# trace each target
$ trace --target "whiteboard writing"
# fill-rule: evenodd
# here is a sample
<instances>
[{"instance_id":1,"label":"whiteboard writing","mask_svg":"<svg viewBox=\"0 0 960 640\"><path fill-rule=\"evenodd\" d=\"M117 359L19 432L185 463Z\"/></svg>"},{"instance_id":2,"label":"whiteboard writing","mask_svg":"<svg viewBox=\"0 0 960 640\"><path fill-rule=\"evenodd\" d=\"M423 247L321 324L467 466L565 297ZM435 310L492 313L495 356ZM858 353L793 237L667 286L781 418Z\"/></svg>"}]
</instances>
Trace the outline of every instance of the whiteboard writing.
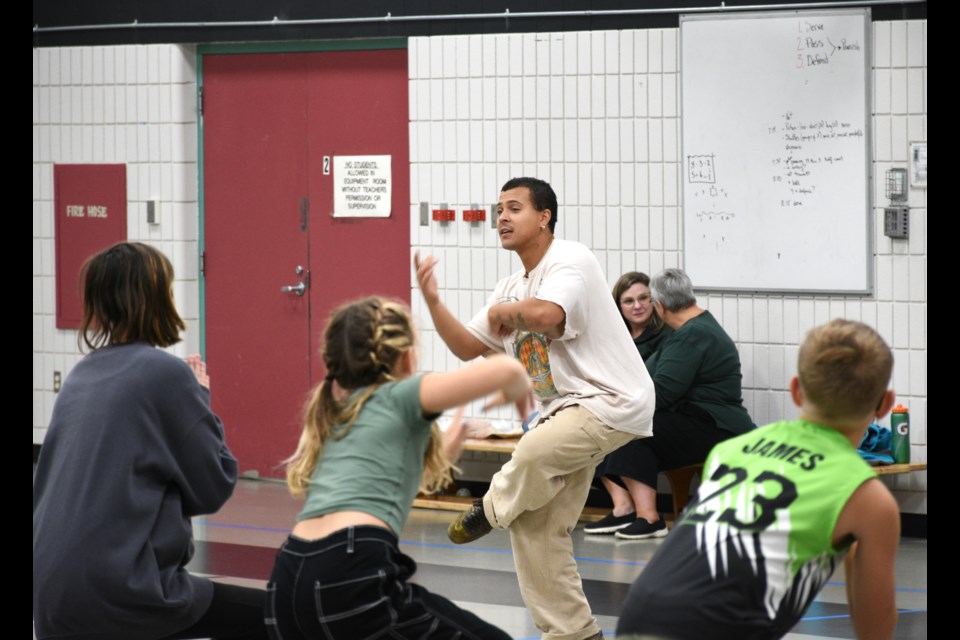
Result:
<instances>
[{"instance_id":1,"label":"whiteboard writing","mask_svg":"<svg viewBox=\"0 0 960 640\"><path fill-rule=\"evenodd\" d=\"M801 69L805 67L830 64L831 60L835 54L848 52L853 53L861 52L860 41L855 39L848 42L847 37L840 37L836 44L827 33L825 23L820 21L797 20L797 59L796 68Z\"/></svg>"},{"instance_id":2,"label":"whiteboard writing","mask_svg":"<svg viewBox=\"0 0 960 640\"><path fill-rule=\"evenodd\" d=\"M704 156L687 156L688 180L691 183L715 183L715 176L713 162L714 158L713 154Z\"/></svg>"},{"instance_id":3,"label":"whiteboard writing","mask_svg":"<svg viewBox=\"0 0 960 640\"><path fill-rule=\"evenodd\" d=\"M681 19L682 191L684 266L697 288L766 291L867 293L872 285L869 170L869 10L841 10L685 16Z\"/></svg>"},{"instance_id":4,"label":"whiteboard writing","mask_svg":"<svg viewBox=\"0 0 960 640\"><path fill-rule=\"evenodd\" d=\"M818 184L850 159L863 144L864 128L855 128L851 123L835 119L829 120L823 119L807 121L798 120L792 111L788 111L781 116L781 125L768 127L767 133L783 143L780 153L771 158L772 172L771 181L782 188L781 207L803 207L809 200L805 197L815 194ZM849 140L850 153L844 153L843 140Z\"/></svg>"}]
</instances>

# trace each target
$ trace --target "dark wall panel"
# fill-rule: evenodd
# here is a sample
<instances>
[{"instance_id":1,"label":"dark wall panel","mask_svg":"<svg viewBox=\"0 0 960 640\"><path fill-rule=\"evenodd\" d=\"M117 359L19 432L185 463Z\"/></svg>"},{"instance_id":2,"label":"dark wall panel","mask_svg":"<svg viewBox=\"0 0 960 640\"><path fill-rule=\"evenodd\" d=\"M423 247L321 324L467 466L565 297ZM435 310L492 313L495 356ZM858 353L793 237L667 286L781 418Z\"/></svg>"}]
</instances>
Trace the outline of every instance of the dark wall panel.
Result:
<instances>
[{"instance_id":1,"label":"dark wall panel","mask_svg":"<svg viewBox=\"0 0 960 640\"><path fill-rule=\"evenodd\" d=\"M478 0L376 0L356 3L320 2L313 0L231 0L227 2L197 2L193 0L100 0L91 3L72 0L33 0L34 47L123 44L261 42L463 34L676 27L683 9L711 7L721 4L715 0L647 0L643 3L625 0L515 0L507 3ZM873 20L926 19L926 1L872 6ZM581 15L549 15L505 18L500 15L508 8L511 14L577 12ZM291 25L270 24L276 17L279 22L299 20L337 20L342 22ZM665 13L605 15L601 12L620 12L639 9L667 9ZM760 4L753 0L726 0L726 8ZM476 14L498 14L496 18L476 17ZM217 26L212 23L245 23L259 23ZM863 2L848 2L853 6L865 6ZM392 20L381 20L390 13Z\"/></svg>"}]
</instances>

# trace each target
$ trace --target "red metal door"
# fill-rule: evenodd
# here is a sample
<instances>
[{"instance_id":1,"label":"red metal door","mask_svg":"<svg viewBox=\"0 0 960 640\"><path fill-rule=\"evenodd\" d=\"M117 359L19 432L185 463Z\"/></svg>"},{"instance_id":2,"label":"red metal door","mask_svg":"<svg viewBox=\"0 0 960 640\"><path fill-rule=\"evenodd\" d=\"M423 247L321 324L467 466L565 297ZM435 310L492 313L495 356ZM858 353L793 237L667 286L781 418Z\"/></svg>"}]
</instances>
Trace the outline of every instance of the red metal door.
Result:
<instances>
[{"instance_id":1,"label":"red metal door","mask_svg":"<svg viewBox=\"0 0 960 640\"><path fill-rule=\"evenodd\" d=\"M281 286L298 284L297 267L308 270L308 222L301 210L307 195L308 156L303 132L306 127L306 59L304 54L207 56L204 60L203 154L204 158L204 252L206 351L214 408L223 420L228 443L240 461L242 470L269 476L280 476L279 462L293 450L299 430L298 410L310 383L310 297L280 292Z\"/></svg>"},{"instance_id":2,"label":"red metal door","mask_svg":"<svg viewBox=\"0 0 960 640\"><path fill-rule=\"evenodd\" d=\"M299 433L302 405L313 382L325 374L317 349L329 309L347 300L376 292L409 301L409 183L407 69L406 50L287 54L208 55L203 60L203 112L206 357L211 374L215 409L224 420L228 441L244 471L272 477L283 476L281 461L294 451ZM324 159L340 155L390 155L392 159L392 215L385 219L333 217L333 174L324 172Z\"/></svg>"},{"instance_id":3,"label":"red metal door","mask_svg":"<svg viewBox=\"0 0 960 640\"><path fill-rule=\"evenodd\" d=\"M332 308L350 299L375 294L397 297L409 305L411 286L409 206L409 121L407 50L335 52L314 55L309 58L308 101L311 105L308 140L311 172L310 189L311 211L311 263L314 286L311 291L313 314L320 324L311 334L318 340L324 322ZM392 159L392 212L389 218L333 218L334 174L322 175L323 157L389 155Z\"/></svg>"}]
</instances>

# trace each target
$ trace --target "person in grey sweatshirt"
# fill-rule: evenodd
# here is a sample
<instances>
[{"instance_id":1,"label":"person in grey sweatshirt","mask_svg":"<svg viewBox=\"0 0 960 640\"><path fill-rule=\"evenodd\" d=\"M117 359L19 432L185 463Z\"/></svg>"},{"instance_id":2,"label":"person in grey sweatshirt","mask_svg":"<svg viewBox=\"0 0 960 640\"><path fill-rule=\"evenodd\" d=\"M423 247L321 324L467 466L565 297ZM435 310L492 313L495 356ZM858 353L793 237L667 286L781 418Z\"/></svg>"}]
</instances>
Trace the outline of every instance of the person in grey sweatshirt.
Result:
<instances>
[{"instance_id":1,"label":"person in grey sweatshirt","mask_svg":"<svg viewBox=\"0 0 960 640\"><path fill-rule=\"evenodd\" d=\"M173 269L165 255L146 244L122 242L89 258L81 271L83 317L78 337L90 351L73 369L60 390L36 468L33 498L33 616L37 640L56 639L267 638L262 616L264 591L216 583L185 570L194 552L190 517L217 511L231 495L237 479L238 463L224 441L223 426L210 407L209 379L200 356L190 356L186 362L159 348L177 343L184 326L172 298Z\"/></svg>"}]
</instances>

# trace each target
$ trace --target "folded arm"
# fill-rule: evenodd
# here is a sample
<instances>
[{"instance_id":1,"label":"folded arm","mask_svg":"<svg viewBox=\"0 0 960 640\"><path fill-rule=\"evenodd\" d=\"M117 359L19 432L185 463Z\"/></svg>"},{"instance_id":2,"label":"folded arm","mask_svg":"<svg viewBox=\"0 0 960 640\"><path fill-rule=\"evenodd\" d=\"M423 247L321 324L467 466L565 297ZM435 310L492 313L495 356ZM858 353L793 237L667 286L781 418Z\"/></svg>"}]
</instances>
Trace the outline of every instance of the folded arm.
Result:
<instances>
[{"instance_id":1,"label":"folded arm","mask_svg":"<svg viewBox=\"0 0 960 640\"><path fill-rule=\"evenodd\" d=\"M508 334L515 330L526 330L545 335L552 339L558 339L563 336L565 325L566 316L563 308L555 303L532 297L521 301L517 301L498 303L491 306L488 312L488 317L491 329L500 335Z\"/></svg>"}]
</instances>

